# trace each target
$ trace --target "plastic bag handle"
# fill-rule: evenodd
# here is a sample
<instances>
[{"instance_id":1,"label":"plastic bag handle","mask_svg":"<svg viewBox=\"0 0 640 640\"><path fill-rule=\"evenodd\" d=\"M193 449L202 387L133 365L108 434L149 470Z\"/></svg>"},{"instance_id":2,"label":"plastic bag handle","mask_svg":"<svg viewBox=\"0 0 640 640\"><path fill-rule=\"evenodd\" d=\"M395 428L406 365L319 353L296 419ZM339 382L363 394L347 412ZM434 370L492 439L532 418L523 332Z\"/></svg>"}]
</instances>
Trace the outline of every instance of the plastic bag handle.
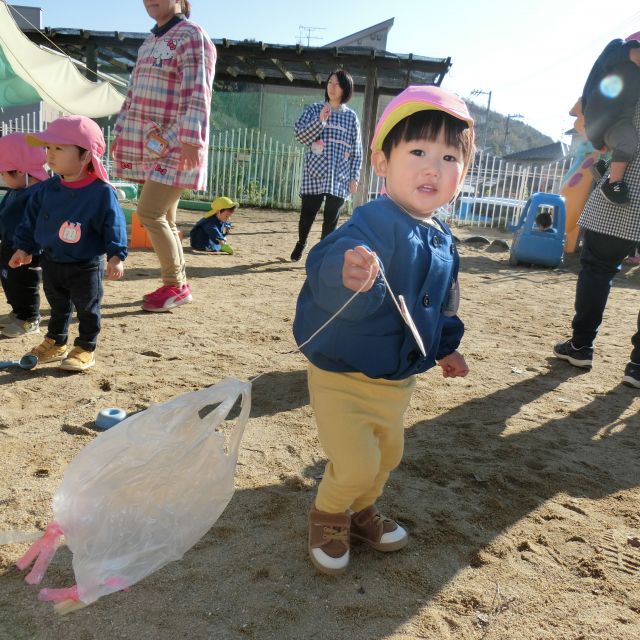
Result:
<instances>
[{"instance_id":1,"label":"plastic bag handle","mask_svg":"<svg viewBox=\"0 0 640 640\"><path fill-rule=\"evenodd\" d=\"M241 410L229 439L229 456L237 459L240 445L244 430L248 420L251 407L251 383L247 383L242 389L241 396L242 401ZM235 397L232 407L238 396Z\"/></svg>"}]
</instances>

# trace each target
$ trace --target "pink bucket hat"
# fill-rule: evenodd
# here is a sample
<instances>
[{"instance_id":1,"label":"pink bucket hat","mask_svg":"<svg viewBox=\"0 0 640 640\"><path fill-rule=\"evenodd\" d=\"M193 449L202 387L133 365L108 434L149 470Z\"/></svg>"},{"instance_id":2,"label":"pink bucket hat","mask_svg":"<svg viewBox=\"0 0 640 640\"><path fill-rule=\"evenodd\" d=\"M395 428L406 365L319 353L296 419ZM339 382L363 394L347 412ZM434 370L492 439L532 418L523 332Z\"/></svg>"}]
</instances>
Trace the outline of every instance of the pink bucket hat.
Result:
<instances>
[{"instance_id":1,"label":"pink bucket hat","mask_svg":"<svg viewBox=\"0 0 640 640\"><path fill-rule=\"evenodd\" d=\"M26 141L26 137L24 133L13 133L0 138L0 172L18 171L22 171L40 180L45 180L50 177L43 166L46 162L46 154L44 150L40 148L34 148L28 145Z\"/></svg>"},{"instance_id":2,"label":"pink bucket hat","mask_svg":"<svg viewBox=\"0 0 640 640\"><path fill-rule=\"evenodd\" d=\"M90 118L78 115L72 115L59 118L49 124L44 131L36 134L27 134L26 139L28 144L35 147L53 144L67 144L76 145L89 151L91 155L94 172L99 179L107 183L109 182L106 170L101 160L106 146L101 128Z\"/></svg>"},{"instance_id":3,"label":"pink bucket hat","mask_svg":"<svg viewBox=\"0 0 640 640\"><path fill-rule=\"evenodd\" d=\"M413 85L408 87L392 100L385 109L377 125L371 145L372 150L381 150L384 139L395 125L403 119L419 111L426 110L437 110L445 112L456 118L465 121L472 130L474 122L470 115L465 102L457 96L436 86L428 85Z\"/></svg>"},{"instance_id":4,"label":"pink bucket hat","mask_svg":"<svg viewBox=\"0 0 640 640\"><path fill-rule=\"evenodd\" d=\"M628 42L634 40L640 41L640 31L639 31L632 34L625 38L625 42Z\"/></svg>"}]
</instances>

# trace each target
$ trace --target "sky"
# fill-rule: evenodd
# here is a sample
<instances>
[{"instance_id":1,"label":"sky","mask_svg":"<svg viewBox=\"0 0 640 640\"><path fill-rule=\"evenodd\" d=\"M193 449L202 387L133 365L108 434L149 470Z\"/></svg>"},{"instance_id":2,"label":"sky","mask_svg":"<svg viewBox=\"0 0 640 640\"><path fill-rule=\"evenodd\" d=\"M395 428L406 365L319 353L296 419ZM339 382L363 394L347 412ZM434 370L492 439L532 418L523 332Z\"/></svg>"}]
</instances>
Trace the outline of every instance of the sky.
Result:
<instances>
[{"instance_id":1,"label":"sky","mask_svg":"<svg viewBox=\"0 0 640 640\"><path fill-rule=\"evenodd\" d=\"M304 45L320 46L389 19L395 19L387 40L387 51L439 58L451 57L452 67L441 85L485 107L491 91L491 109L507 116L522 116L521 120L558 141L574 124L568 112L579 97L591 66L605 45L615 37L625 37L640 30L640 6L637 0L619 0L610 4L601 0L535 0L398 0L394 2L373 0L345 0L341 2L300 2L296 0L192 0L192 19L202 25L212 38L238 40L249 38L273 44L296 44L302 37ZM153 26L141 0L21 0L12 4L42 7L44 26L142 32ZM473 97L474 89L486 93Z\"/></svg>"}]
</instances>

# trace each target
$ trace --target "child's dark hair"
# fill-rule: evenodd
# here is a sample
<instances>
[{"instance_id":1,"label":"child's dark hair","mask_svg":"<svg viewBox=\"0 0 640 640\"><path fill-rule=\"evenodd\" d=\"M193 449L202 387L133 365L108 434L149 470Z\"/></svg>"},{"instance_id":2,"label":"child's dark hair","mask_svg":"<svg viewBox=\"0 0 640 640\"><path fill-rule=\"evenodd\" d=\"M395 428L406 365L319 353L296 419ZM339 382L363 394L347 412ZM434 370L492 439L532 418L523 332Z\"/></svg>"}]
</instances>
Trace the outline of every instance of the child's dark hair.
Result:
<instances>
[{"instance_id":1,"label":"child's dark hair","mask_svg":"<svg viewBox=\"0 0 640 640\"><path fill-rule=\"evenodd\" d=\"M475 150L473 139L473 132L465 122L442 111L436 110L421 110L399 121L390 131L382 142L382 150L386 158L390 158L391 150L401 142L409 142L415 140L424 139L432 141L437 138L441 130L443 130L446 144L461 149L464 167L468 167L472 160Z\"/></svg>"},{"instance_id":2,"label":"child's dark hair","mask_svg":"<svg viewBox=\"0 0 640 640\"><path fill-rule=\"evenodd\" d=\"M332 76L335 76L342 90L341 104L345 104L351 99L353 92L353 80L351 74L344 69L336 69L330 73L327 79L327 84ZM325 101L329 103L329 97L326 87L325 90Z\"/></svg>"},{"instance_id":3,"label":"child's dark hair","mask_svg":"<svg viewBox=\"0 0 640 640\"><path fill-rule=\"evenodd\" d=\"M548 228L552 226L553 220L552 215L548 212L540 212L535 219L535 223L541 227Z\"/></svg>"}]
</instances>

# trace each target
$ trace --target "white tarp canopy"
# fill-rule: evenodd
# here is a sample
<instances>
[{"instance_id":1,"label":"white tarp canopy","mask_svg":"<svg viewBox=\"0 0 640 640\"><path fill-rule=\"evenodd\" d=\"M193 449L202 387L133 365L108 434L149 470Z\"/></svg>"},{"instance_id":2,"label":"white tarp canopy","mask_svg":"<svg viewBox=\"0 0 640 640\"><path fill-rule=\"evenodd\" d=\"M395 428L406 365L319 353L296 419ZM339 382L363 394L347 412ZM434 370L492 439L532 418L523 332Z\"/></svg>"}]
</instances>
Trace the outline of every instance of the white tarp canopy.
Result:
<instances>
[{"instance_id":1,"label":"white tarp canopy","mask_svg":"<svg viewBox=\"0 0 640 640\"><path fill-rule=\"evenodd\" d=\"M0 0L0 63L4 59L15 75L34 89L43 101L62 111L77 115L83 115L93 118L103 117L119 112L125 97L107 81L92 82L83 76L69 58L43 49L32 43L22 32L15 22L4 0ZM15 101L17 91L13 90L11 95Z\"/></svg>"}]
</instances>

